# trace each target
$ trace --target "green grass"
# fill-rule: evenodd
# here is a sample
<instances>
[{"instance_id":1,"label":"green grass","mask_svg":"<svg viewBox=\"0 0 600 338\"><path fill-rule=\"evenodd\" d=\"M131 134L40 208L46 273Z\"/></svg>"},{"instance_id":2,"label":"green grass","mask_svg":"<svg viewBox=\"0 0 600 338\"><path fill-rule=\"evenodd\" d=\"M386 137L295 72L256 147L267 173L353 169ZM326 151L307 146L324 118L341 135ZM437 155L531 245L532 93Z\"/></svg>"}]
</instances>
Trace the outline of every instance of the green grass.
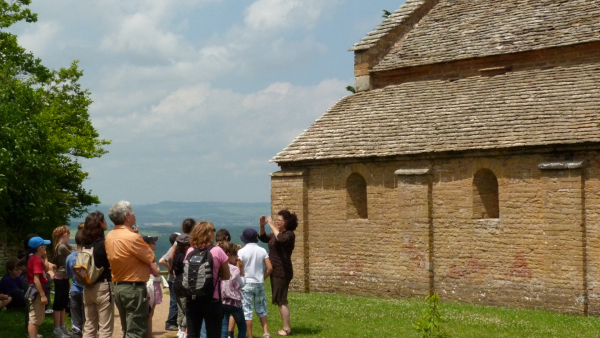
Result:
<instances>
[{"instance_id":1,"label":"green grass","mask_svg":"<svg viewBox=\"0 0 600 338\"><path fill-rule=\"evenodd\" d=\"M413 299L403 300L315 293L308 294L290 293L289 297L294 337L344 338L349 337L419 337L412 327L413 322L421 315L421 310L425 308L425 301ZM520 310L446 302L442 302L441 307L445 320L444 327L451 336L463 338L496 337L596 337L600 331L600 318L558 314L549 311L533 310ZM24 324L24 313L17 311L0 312L0 338L25 337ZM269 304L269 331L273 336L282 326L277 306ZM39 332L46 337L52 337L53 320L51 316L47 316ZM262 337L262 332L258 318L254 317L253 337ZM267 296L270 301L270 287L267 280ZM67 317L68 326L71 318Z\"/></svg>"},{"instance_id":2,"label":"green grass","mask_svg":"<svg viewBox=\"0 0 600 338\"><path fill-rule=\"evenodd\" d=\"M20 311L14 310L8 310L6 311L0 311L0 338L14 338L27 337L25 329L25 310ZM54 323L52 315L46 315L43 323L39 328L38 333L48 338L53 337L53 329ZM71 318L67 315L65 319L65 324L70 330L71 326ZM51 295L51 305L55 295Z\"/></svg>"},{"instance_id":3,"label":"green grass","mask_svg":"<svg viewBox=\"0 0 600 338\"><path fill-rule=\"evenodd\" d=\"M315 293L308 294L290 293L288 297L291 311L293 333L295 337L315 337L334 338L357 337L419 337L411 325L421 314L426 305L424 300L413 299L403 300ZM539 310L520 310L442 301L441 307L443 316L446 321L443 326L452 337L468 338L493 337L597 337L600 332L600 318L560 314ZM269 303L269 330L272 335L282 328L281 320L277 307ZM262 337L262 331L256 316L253 323L253 337ZM270 287L267 283L267 296L270 301Z\"/></svg>"}]
</instances>

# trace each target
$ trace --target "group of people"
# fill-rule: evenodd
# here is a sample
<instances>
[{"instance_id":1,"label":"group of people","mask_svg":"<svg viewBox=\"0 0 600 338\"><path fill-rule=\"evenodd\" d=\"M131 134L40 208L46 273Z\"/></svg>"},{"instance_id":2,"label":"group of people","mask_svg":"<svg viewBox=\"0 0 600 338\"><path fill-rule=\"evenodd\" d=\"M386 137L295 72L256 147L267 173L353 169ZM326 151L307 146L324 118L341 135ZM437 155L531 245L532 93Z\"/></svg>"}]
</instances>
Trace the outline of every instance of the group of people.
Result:
<instances>
[{"instance_id":1,"label":"group of people","mask_svg":"<svg viewBox=\"0 0 600 338\"><path fill-rule=\"evenodd\" d=\"M243 246L232 243L230 234L225 228L217 231L211 222L186 219L182 224L181 233L174 233L169 238L172 246L157 264L155 255L157 236L140 236L134 212L129 201L120 201L109 209L108 216L115 226L105 237L108 224L100 211L89 213L75 235L76 251L67 243L71 232L63 225L54 231L51 242L34 235L27 240L27 253L23 262L9 259L7 263L8 279L15 280L16 276L25 275L25 283L17 284L20 292L3 296L0 287L0 307L14 303L14 299L26 300L29 309L26 326L30 338L39 338L38 328L44 319L49 290L44 288L53 278L55 293L53 309L55 337L112 338L114 323L114 306L118 309L124 338L151 338L154 307L162 301L162 284L158 264L165 266L169 272L170 307L165 329L178 331L178 338L233 338L236 325L238 331L237 338L252 337L252 318L254 312L259 316L264 338L270 338L267 320L267 302L264 282L271 277L272 302L279 307L283 325L275 336L292 336L287 293L293 274L291 258L295 243L296 215L286 210L280 210L275 221L270 217L261 216L259 230L246 228L240 238ZM86 272L86 278L82 283L81 271L81 257L91 259L94 268ZM66 307L70 307L72 331L64 327ZM53 250L49 260L45 247L53 243ZM259 240L268 244L269 252L257 245ZM267 224L271 231L266 233ZM68 279L74 279L71 286Z\"/></svg>"}]
</instances>

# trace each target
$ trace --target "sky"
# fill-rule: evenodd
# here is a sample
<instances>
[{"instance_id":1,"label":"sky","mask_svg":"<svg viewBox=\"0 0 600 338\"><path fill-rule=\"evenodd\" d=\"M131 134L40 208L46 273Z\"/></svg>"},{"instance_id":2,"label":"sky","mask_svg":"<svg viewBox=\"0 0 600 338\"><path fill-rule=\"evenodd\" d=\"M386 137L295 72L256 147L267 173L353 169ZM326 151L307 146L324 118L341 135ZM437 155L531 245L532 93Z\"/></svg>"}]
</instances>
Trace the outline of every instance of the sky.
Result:
<instances>
[{"instance_id":1,"label":"sky","mask_svg":"<svg viewBox=\"0 0 600 338\"><path fill-rule=\"evenodd\" d=\"M19 23L10 28L22 45L51 68L67 67L76 59L85 73L80 83L90 90L93 103L89 109L90 117L101 138L113 141L106 148L109 153L100 158L82 161L83 168L90 176L83 184L106 205L124 199L135 205L170 201L193 202L270 202L270 173L280 170L277 164L268 162L339 100L350 93L344 87L354 85L353 54L349 49L382 21L383 10L395 11L405 0L123 0L84 1L80 0L34 0L30 8L39 15L37 24Z\"/></svg>"}]
</instances>

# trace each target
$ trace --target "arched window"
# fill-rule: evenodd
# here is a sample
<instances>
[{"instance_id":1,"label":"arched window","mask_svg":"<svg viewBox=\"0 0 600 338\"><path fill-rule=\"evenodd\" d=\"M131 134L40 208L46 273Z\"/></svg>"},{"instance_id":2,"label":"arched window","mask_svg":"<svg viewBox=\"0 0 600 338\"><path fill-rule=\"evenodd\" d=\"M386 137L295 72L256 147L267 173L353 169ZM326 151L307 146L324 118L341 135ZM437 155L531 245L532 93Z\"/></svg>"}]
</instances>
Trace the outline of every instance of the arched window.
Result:
<instances>
[{"instance_id":1,"label":"arched window","mask_svg":"<svg viewBox=\"0 0 600 338\"><path fill-rule=\"evenodd\" d=\"M347 195L347 217L350 219L360 219L358 218L366 219L368 218L367 199L367 185L365 179L361 175L357 173L352 173L348 178L346 183Z\"/></svg>"},{"instance_id":2,"label":"arched window","mask_svg":"<svg viewBox=\"0 0 600 338\"><path fill-rule=\"evenodd\" d=\"M488 169L481 169L475 173L473 181L473 218L478 219L482 219L499 218L499 199L498 180L492 171Z\"/></svg>"}]
</instances>

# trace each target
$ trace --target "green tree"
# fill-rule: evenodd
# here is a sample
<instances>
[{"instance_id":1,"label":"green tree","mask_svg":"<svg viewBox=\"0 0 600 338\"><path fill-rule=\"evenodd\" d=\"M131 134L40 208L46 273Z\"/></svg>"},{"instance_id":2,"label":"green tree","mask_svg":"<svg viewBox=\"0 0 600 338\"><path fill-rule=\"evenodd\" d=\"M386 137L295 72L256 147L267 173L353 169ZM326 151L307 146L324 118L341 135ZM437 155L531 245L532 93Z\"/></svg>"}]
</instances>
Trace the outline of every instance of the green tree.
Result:
<instances>
[{"instance_id":1,"label":"green tree","mask_svg":"<svg viewBox=\"0 0 600 338\"><path fill-rule=\"evenodd\" d=\"M31 232L45 234L58 225L66 223L69 218L79 216L91 205L99 203L98 197L81 187L88 175L82 168L79 159L99 157L106 153L103 147L111 142L100 139L89 118L88 109L92 102L89 91L82 89L79 80L83 74L75 60L68 68L53 71L43 66L40 60L20 46L15 35L4 30L19 21L35 22L38 16L26 8L31 0L18 0L10 1L0 0L0 228L5 230L0 235L12 234L18 236Z\"/></svg>"}]
</instances>

